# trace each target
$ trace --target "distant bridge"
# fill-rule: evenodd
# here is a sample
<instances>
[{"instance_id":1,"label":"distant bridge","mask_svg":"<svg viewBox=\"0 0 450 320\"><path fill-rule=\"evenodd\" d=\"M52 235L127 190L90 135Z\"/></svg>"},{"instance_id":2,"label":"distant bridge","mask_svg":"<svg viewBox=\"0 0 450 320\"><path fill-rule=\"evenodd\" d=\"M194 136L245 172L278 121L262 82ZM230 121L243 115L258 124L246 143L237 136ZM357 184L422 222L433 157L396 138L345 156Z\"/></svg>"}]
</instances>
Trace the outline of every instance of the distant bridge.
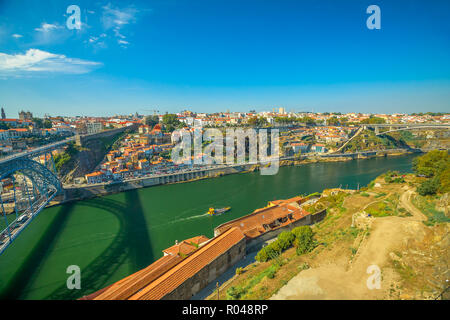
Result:
<instances>
[{"instance_id":1,"label":"distant bridge","mask_svg":"<svg viewBox=\"0 0 450 320\"><path fill-rule=\"evenodd\" d=\"M398 131L418 129L450 129L450 124L427 123L422 123L418 124L362 124L361 126L365 129L370 128L374 129L376 135L381 135L392 132ZM385 128L389 129L386 131L379 131Z\"/></svg>"}]
</instances>

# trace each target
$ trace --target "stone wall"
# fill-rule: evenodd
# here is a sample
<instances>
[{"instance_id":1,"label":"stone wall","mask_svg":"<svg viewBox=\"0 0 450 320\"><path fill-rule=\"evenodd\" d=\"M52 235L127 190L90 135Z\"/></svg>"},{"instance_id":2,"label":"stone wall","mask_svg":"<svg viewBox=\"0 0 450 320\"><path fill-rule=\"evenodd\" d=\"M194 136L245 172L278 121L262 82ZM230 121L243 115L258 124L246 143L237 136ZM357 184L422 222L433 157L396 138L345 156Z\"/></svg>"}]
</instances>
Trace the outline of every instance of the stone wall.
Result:
<instances>
[{"instance_id":1,"label":"stone wall","mask_svg":"<svg viewBox=\"0 0 450 320\"><path fill-rule=\"evenodd\" d=\"M325 218L327 211L325 209L317 213L308 215L286 226L267 232L260 236L256 238L249 240L247 244L247 252L251 252L255 251L259 249L263 243L278 236L281 232L286 231L290 231L295 228L300 226L307 225L311 225L321 221Z\"/></svg>"},{"instance_id":2,"label":"stone wall","mask_svg":"<svg viewBox=\"0 0 450 320\"><path fill-rule=\"evenodd\" d=\"M128 129L133 130L137 129L138 125L137 124L133 124L133 125L125 127L108 130L103 131L98 133L86 135L76 135L75 138L75 143L79 146L83 147L90 141L96 140L102 138L110 137L119 133L123 132Z\"/></svg>"},{"instance_id":3,"label":"stone wall","mask_svg":"<svg viewBox=\"0 0 450 320\"><path fill-rule=\"evenodd\" d=\"M214 260L209 264L204 267L192 277L188 279L174 290L162 298L162 300L186 300L190 299L227 270L237 262L243 258L246 252L246 241L245 238L239 242Z\"/></svg>"},{"instance_id":4,"label":"stone wall","mask_svg":"<svg viewBox=\"0 0 450 320\"><path fill-rule=\"evenodd\" d=\"M110 184L100 184L83 186L77 187L65 188L65 197L66 201L75 200L79 200L92 197L116 193L135 189L171 183L184 182L206 178L208 178L243 172L251 169L252 165L241 165L237 166L229 167L205 170L201 170L194 172L190 172L175 174L171 174L154 177L143 178Z\"/></svg>"}]
</instances>

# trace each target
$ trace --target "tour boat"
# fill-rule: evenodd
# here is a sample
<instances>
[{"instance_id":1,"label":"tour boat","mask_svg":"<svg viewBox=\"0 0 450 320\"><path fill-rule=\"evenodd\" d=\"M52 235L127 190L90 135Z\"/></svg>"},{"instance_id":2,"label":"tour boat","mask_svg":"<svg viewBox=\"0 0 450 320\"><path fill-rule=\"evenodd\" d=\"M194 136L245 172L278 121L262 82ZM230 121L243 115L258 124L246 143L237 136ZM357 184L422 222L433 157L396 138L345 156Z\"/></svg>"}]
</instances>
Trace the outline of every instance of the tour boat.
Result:
<instances>
[{"instance_id":1,"label":"tour boat","mask_svg":"<svg viewBox=\"0 0 450 320\"><path fill-rule=\"evenodd\" d=\"M230 207L226 207L224 208L217 209L211 208L209 208L209 211L207 213L210 215L218 215L228 211L232 208Z\"/></svg>"}]
</instances>

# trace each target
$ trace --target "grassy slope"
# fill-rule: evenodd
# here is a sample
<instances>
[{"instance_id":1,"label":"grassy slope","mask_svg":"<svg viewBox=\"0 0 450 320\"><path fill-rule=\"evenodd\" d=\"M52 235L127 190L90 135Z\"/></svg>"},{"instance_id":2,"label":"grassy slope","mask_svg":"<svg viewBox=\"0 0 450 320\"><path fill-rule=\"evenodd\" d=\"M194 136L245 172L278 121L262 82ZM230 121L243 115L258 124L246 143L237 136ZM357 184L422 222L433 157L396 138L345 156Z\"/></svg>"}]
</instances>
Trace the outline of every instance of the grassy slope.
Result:
<instances>
[{"instance_id":1,"label":"grassy slope","mask_svg":"<svg viewBox=\"0 0 450 320\"><path fill-rule=\"evenodd\" d=\"M374 219L385 219L385 217L392 217L406 221L413 218L400 202L400 194L407 188L412 189L418 183L418 179L412 176L406 176L406 183L394 183L388 184L381 178L375 179L382 187L370 187L354 194L339 193L338 195L321 199L315 209L319 209L326 205L329 209L328 215L324 220L312 227L319 244L310 254L297 256L293 247L282 253L282 266L272 262L254 263L244 268L242 274L236 276L220 287L220 299L230 298L226 293L232 286L235 292L239 292L238 299L267 299L271 297L297 275L305 270L310 268L314 269L336 261L341 261L343 265L348 266L362 254L367 243L370 239L372 230L371 225L352 227L352 215L363 210L371 213ZM436 271L436 267L441 268L445 265L445 254L439 254L440 250L445 252L445 241L449 241L445 233L448 228L448 218L441 212L436 210L434 206L437 199L433 198L424 199L417 197L418 201L425 201L426 205L424 212L434 223L423 223L411 222L425 234L422 239L412 239L413 247L403 246L401 242L385 244L398 248L392 251L396 256L386 258L386 284L389 288L379 293L376 298L390 299L407 298L423 298L435 294L439 291L439 279L433 276ZM423 255L432 256L434 261L420 260L407 250L420 250ZM216 300L217 292L208 298ZM308 211L316 211L312 207ZM389 273L393 273L391 277L387 277ZM358 297L349 296L350 299Z\"/></svg>"}]
</instances>

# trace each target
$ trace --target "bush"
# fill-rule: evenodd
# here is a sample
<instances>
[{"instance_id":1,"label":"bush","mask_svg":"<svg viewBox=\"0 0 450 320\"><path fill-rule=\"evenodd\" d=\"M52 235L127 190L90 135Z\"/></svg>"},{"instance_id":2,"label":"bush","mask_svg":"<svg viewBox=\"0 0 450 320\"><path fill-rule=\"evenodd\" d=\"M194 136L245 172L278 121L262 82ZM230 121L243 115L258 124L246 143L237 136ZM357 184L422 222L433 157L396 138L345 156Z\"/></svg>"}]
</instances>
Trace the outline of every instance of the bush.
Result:
<instances>
[{"instance_id":1,"label":"bush","mask_svg":"<svg viewBox=\"0 0 450 320\"><path fill-rule=\"evenodd\" d=\"M261 262L265 262L269 260L269 256L268 256L266 247L263 247L257 254L255 257L255 260Z\"/></svg>"},{"instance_id":2,"label":"bush","mask_svg":"<svg viewBox=\"0 0 450 320\"><path fill-rule=\"evenodd\" d=\"M243 272L243 268L241 267L236 268L236 272L235 270L236 275L241 275Z\"/></svg>"},{"instance_id":3,"label":"bush","mask_svg":"<svg viewBox=\"0 0 450 320\"><path fill-rule=\"evenodd\" d=\"M447 151L443 150L441 151L437 150L433 150L422 156L418 157L413 160L413 169L417 175L422 175L428 177L438 176L442 172L449 166L450 159Z\"/></svg>"},{"instance_id":4,"label":"bush","mask_svg":"<svg viewBox=\"0 0 450 320\"><path fill-rule=\"evenodd\" d=\"M440 181L439 192L443 193L450 192L450 166L440 174L440 178L439 179Z\"/></svg>"},{"instance_id":5,"label":"bush","mask_svg":"<svg viewBox=\"0 0 450 320\"><path fill-rule=\"evenodd\" d=\"M267 276L269 279L273 279L275 277L275 273L276 271L272 269L268 271Z\"/></svg>"},{"instance_id":6,"label":"bush","mask_svg":"<svg viewBox=\"0 0 450 320\"><path fill-rule=\"evenodd\" d=\"M227 290L226 294L227 300L238 300L241 296L243 292L243 291L241 288L237 287L231 287Z\"/></svg>"},{"instance_id":7,"label":"bush","mask_svg":"<svg viewBox=\"0 0 450 320\"><path fill-rule=\"evenodd\" d=\"M260 262L265 262L269 260L273 259L279 256L283 250L282 248L279 240L276 240L264 247L259 251L255 257L255 261L256 260Z\"/></svg>"},{"instance_id":8,"label":"bush","mask_svg":"<svg viewBox=\"0 0 450 320\"><path fill-rule=\"evenodd\" d=\"M421 183L417 188L417 192L421 195L424 196L428 195L432 195L436 193L440 185L439 180L440 179L435 178L424 181L425 182Z\"/></svg>"},{"instance_id":9,"label":"bush","mask_svg":"<svg viewBox=\"0 0 450 320\"><path fill-rule=\"evenodd\" d=\"M363 193L362 191L361 196L367 197L371 197L370 196L368 193L364 192Z\"/></svg>"},{"instance_id":10,"label":"bush","mask_svg":"<svg viewBox=\"0 0 450 320\"><path fill-rule=\"evenodd\" d=\"M289 231L284 231L278 235L278 241L280 246L282 250L285 250L290 247L295 239L295 237L293 233Z\"/></svg>"},{"instance_id":11,"label":"bush","mask_svg":"<svg viewBox=\"0 0 450 320\"><path fill-rule=\"evenodd\" d=\"M313 232L310 226L303 226L292 229L292 232L296 238L293 244L297 247L296 251L298 255L300 255L311 251L315 247L315 243L313 237Z\"/></svg>"}]
</instances>

